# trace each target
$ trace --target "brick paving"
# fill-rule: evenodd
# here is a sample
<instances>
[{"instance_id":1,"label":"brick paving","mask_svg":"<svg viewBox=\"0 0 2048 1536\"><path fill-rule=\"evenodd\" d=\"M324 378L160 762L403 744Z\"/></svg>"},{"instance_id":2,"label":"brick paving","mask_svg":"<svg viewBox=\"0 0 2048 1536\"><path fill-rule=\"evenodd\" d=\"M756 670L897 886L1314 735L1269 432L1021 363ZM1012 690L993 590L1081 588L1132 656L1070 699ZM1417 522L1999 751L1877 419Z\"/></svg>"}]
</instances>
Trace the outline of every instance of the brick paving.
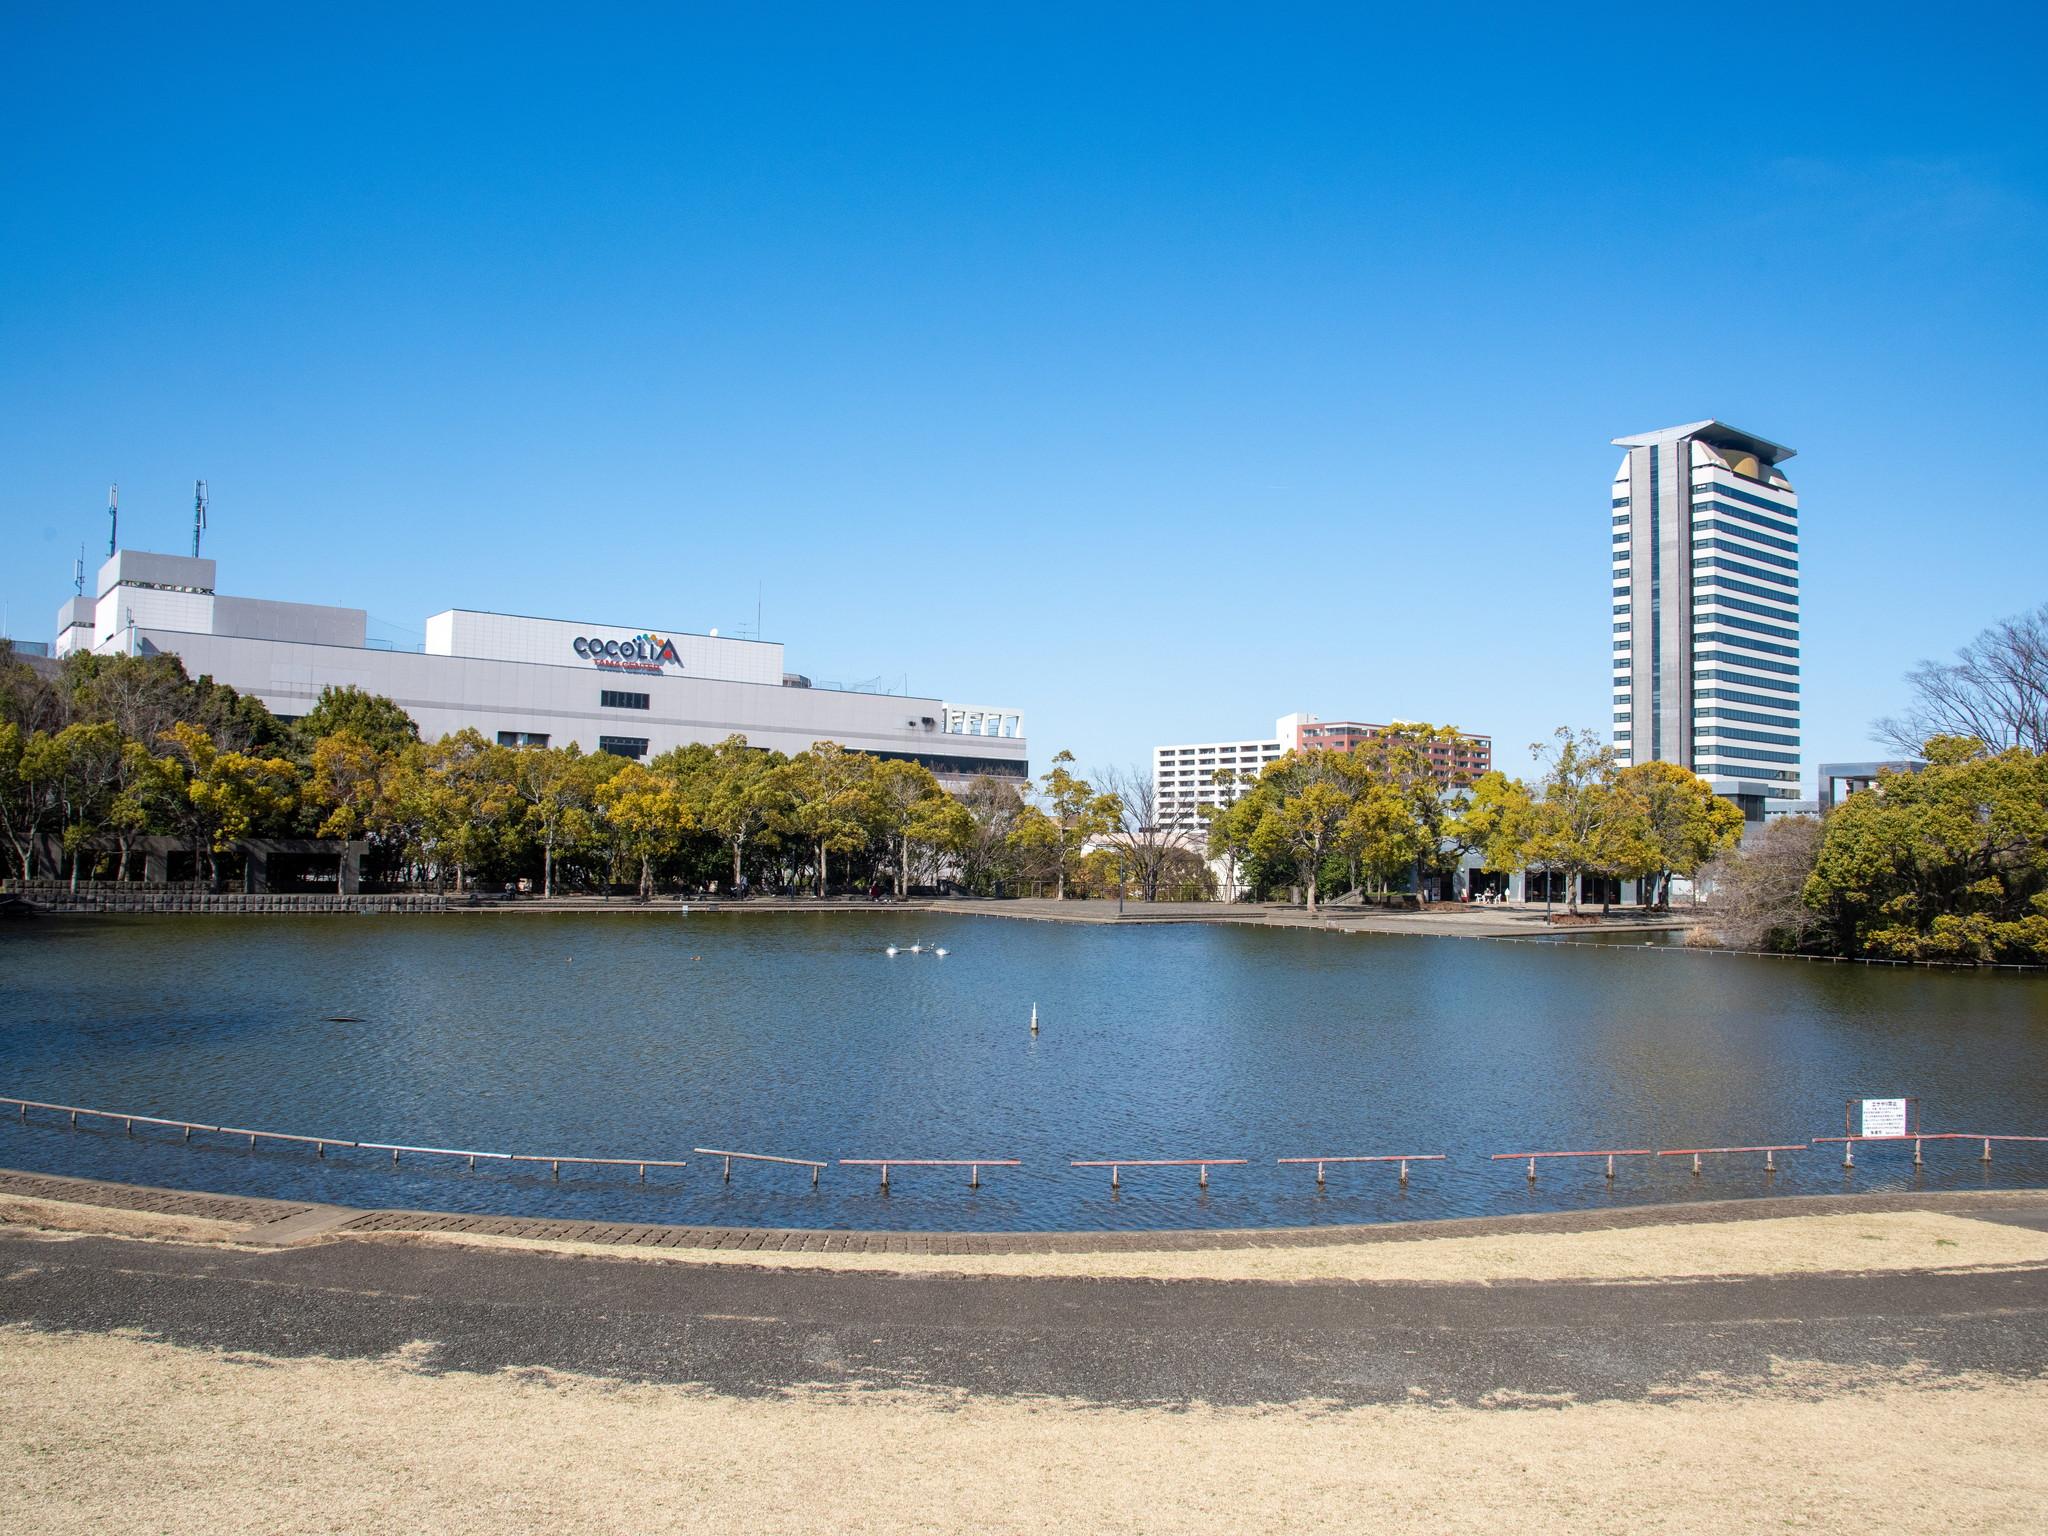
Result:
<instances>
[{"instance_id":1,"label":"brick paving","mask_svg":"<svg viewBox=\"0 0 2048 1536\"><path fill-rule=\"evenodd\" d=\"M135 1212L215 1220L250 1227L262 1227L290 1220L316 1209L311 1205L260 1198L182 1191L0 1169L0 1193Z\"/></svg>"}]
</instances>

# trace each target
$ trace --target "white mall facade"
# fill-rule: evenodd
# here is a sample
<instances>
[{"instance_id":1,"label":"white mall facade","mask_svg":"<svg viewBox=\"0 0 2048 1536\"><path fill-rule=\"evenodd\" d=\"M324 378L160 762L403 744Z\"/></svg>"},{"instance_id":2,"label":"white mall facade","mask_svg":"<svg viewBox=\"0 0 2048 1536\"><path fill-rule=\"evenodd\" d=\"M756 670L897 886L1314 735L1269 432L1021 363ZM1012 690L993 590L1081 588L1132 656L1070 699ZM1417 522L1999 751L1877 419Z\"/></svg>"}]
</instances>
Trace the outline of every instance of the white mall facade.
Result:
<instances>
[{"instance_id":1,"label":"white mall facade","mask_svg":"<svg viewBox=\"0 0 2048 1536\"><path fill-rule=\"evenodd\" d=\"M1030 771L1020 712L926 698L817 688L785 670L782 644L673 630L452 609L429 617L421 651L381 648L368 643L366 611L218 594L213 560L122 549L100 567L95 597L73 597L60 608L54 654L176 654L187 670L256 697L283 719L306 715L324 688L351 686L391 698L410 714L429 741L469 727L504 745L565 745L645 759L681 745L743 735L753 747L794 753L824 739L873 755L919 761L955 788L980 775L1021 781Z\"/></svg>"}]
</instances>

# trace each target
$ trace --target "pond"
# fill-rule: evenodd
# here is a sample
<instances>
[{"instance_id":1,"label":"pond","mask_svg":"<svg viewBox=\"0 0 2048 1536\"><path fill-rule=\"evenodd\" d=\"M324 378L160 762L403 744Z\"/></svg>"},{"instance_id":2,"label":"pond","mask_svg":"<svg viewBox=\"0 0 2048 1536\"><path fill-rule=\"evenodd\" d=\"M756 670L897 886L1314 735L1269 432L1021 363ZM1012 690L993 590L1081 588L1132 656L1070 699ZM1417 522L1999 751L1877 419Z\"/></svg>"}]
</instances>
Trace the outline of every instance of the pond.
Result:
<instances>
[{"instance_id":1,"label":"pond","mask_svg":"<svg viewBox=\"0 0 2048 1536\"><path fill-rule=\"evenodd\" d=\"M1846 1176L1833 1147L1792 1154L1767 1178L1758 1159L1623 1159L1611 1188L1597 1163L1552 1162L1533 1185L1498 1151L1793 1143L1841 1131L1848 1096L1914 1095L1926 1130L2048 1134L2048 980L1724 957L1637 943L1565 946L1211 925L1113 927L940 915L827 912L49 919L0 927L0 1094L358 1141L554 1154L675 1158L703 1145L834 1161L814 1191L801 1170L741 1164L728 1185L711 1158L679 1170L519 1170L277 1146L41 1118L0 1118L0 1166L354 1205L754 1226L996 1230L1301 1225L1582 1208L1618 1203L1914 1187L1963 1189L2048 1182L2048 1147L2006 1144L1983 1166L1975 1144L1932 1143L1917 1174L1904 1147L1868 1147ZM895 1170L890 1191L838 1158L1021 1158L969 1190L965 1170ZM1388 1165L1331 1167L1327 1187L1277 1157L1442 1152L1402 1189ZM1131 1169L1113 1194L1106 1170L1069 1168L1071 1159L1245 1157L1199 1190L1192 1169ZM919 941L949 954L883 952Z\"/></svg>"}]
</instances>

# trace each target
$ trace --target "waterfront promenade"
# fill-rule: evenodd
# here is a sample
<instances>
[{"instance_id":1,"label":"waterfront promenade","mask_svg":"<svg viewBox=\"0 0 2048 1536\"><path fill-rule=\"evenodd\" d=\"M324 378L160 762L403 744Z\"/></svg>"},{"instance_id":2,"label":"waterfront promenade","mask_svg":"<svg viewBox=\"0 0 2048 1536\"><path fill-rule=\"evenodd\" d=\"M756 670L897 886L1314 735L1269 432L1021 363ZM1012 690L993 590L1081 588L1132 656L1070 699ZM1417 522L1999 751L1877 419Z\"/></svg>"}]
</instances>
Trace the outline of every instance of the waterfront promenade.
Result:
<instances>
[{"instance_id":1,"label":"waterfront promenade","mask_svg":"<svg viewBox=\"0 0 2048 1536\"><path fill-rule=\"evenodd\" d=\"M224 895L175 897L110 888L74 895L53 884L34 892L23 906L48 913L77 914L151 912L208 915L308 915L326 911L487 915L552 914L727 914L930 913L1097 925L1220 924L1465 937L1533 937L1548 934L1686 931L1695 919L1689 911L1652 912L1620 906L1605 914L1589 905L1573 920L1560 905L1548 910L1540 904L1471 905L1443 901L1410 910L1329 901L1313 915L1300 906L1277 903L1159 902L1034 898L825 898L762 896L742 900L669 896L643 901L628 897L558 896L369 895L353 897Z\"/></svg>"}]
</instances>

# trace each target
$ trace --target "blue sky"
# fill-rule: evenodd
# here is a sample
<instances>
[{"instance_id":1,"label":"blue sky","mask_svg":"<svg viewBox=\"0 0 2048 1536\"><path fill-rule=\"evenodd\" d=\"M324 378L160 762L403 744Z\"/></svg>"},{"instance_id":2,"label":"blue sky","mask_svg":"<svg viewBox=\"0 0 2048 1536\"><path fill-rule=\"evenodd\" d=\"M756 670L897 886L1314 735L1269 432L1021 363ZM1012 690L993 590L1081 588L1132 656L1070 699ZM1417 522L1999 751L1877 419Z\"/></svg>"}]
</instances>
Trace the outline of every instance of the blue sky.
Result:
<instances>
[{"instance_id":1,"label":"blue sky","mask_svg":"<svg viewBox=\"0 0 2048 1536\"><path fill-rule=\"evenodd\" d=\"M1263 734L1277 713L1443 719L1493 734L1505 764L1559 723L1606 726L1610 437L1712 415L1792 446L1806 529L1807 763L1867 754L1869 721L1897 707L1905 669L2048 597L2041 412L2048 395L2048 174L2038 6L1742 8L1439 8L1391 21L1352 7L530 8L6 7L0 135L0 598L14 634L47 639L80 542L103 554L105 485L122 483L124 543L175 550L189 543L191 481L209 479L222 590L366 607L394 640L449 605L728 633L762 615L796 670L1026 710L1035 759L1070 746L1085 765L1138 761L1158 741Z\"/></svg>"}]
</instances>

